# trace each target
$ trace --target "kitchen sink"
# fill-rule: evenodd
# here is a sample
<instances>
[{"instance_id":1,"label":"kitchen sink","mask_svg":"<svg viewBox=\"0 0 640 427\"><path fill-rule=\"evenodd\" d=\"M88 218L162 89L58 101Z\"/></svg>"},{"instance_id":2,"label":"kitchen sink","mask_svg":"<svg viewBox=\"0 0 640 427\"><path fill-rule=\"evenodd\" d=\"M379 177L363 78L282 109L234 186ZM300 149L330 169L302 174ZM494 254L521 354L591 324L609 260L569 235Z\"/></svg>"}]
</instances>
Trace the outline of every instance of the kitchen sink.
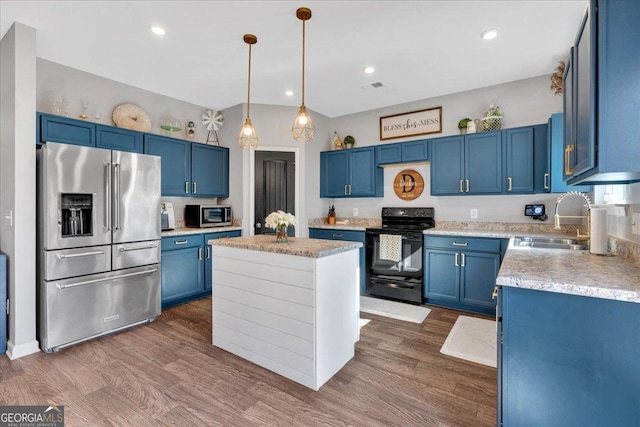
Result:
<instances>
[{"instance_id":1,"label":"kitchen sink","mask_svg":"<svg viewBox=\"0 0 640 427\"><path fill-rule=\"evenodd\" d=\"M539 248L554 249L577 250L585 250L588 248L576 239L566 238L535 237L525 236L517 236L513 238L512 246L517 247L526 247Z\"/></svg>"}]
</instances>

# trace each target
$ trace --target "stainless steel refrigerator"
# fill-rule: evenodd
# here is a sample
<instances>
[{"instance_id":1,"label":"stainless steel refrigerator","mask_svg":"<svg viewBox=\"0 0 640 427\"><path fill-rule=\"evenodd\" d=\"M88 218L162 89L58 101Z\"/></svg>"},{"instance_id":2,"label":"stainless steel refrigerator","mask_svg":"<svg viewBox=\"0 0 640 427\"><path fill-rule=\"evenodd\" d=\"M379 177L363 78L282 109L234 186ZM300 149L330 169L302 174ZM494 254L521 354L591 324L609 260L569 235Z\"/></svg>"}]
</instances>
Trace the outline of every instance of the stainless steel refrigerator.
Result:
<instances>
[{"instance_id":1,"label":"stainless steel refrigerator","mask_svg":"<svg viewBox=\"0 0 640 427\"><path fill-rule=\"evenodd\" d=\"M48 352L125 328L154 320L160 313L161 290L160 257L160 209L161 178L160 158L155 156L55 143L46 143L38 151L38 250L38 334L41 348Z\"/></svg>"}]
</instances>

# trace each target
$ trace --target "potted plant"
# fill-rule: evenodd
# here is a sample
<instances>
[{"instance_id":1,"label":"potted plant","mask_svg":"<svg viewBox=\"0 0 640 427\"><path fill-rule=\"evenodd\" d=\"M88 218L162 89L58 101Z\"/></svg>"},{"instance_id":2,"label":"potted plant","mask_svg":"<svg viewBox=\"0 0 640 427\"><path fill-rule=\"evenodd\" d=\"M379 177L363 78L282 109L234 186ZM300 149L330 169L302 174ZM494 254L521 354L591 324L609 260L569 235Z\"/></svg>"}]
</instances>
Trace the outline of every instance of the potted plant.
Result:
<instances>
[{"instance_id":1,"label":"potted plant","mask_svg":"<svg viewBox=\"0 0 640 427\"><path fill-rule=\"evenodd\" d=\"M461 134L466 134L467 130L467 124L473 120L469 118L462 118L458 123L458 129L459 129Z\"/></svg>"},{"instance_id":2,"label":"potted plant","mask_svg":"<svg viewBox=\"0 0 640 427\"><path fill-rule=\"evenodd\" d=\"M484 117L482 118L483 130L488 131L498 130L502 128L502 122L503 114L499 106L490 105L488 110L484 113Z\"/></svg>"},{"instance_id":3,"label":"potted plant","mask_svg":"<svg viewBox=\"0 0 640 427\"><path fill-rule=\"evenodd\" d=\"M343 139L343 143L346 148L351 148L353 147L355 143L355 139L353 136L349 135L348 135Z\"/></svg>"}]
</instances>

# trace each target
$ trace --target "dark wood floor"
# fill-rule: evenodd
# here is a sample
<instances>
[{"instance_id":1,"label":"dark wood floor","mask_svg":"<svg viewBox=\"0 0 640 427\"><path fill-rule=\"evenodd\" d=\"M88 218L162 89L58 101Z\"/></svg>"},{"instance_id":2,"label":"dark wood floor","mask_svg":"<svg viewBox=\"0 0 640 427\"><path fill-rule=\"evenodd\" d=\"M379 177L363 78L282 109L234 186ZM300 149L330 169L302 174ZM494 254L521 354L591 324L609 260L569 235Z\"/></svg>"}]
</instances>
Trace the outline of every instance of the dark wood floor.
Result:
<instances>
[{"instance_id":1,"label":"dark wood floor","mask_svg":"<svg viewBox=\"0 0 640 427\"><path fill-rule=\"evenodd\" d=\"M423 323L419 325L363 313L362 317L372 319L362 330L355 357L317 392L313 391L232 355L211 345L211 300L208 298L164 311L158 321L122 333L81 344L54 354L35 354L10 362L6 355L0 356L0 405L65 405L66 426L157 425L202 426L302 425L361 426L494 426L496 405L496 369L443 355L439 351L460 312L434 307Z\"/></svg>"}]
</instances>

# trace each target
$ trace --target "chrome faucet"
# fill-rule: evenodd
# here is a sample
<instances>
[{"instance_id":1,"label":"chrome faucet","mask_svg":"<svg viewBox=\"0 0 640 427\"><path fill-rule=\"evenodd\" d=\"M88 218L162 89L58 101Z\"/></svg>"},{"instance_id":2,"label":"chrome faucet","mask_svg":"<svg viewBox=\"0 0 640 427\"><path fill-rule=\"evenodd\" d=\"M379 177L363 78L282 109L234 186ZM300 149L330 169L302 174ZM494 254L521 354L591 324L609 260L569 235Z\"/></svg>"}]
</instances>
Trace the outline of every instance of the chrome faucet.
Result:
<instances>
[{"instance_id":1,"label":"chrome faucet","mask_svg":"<svg viewBox=\"0 0 640 427\"><path fill-rule=\"evenodd\" d=\"M578 227L577 231L577 240L588 240L590 237L591 220L590 217L591 206L591 202L589 198L586 194L576 191L570 191L558 197L556 201L554 217L554 229L561 230L560 223L560 218L587 218L587 235L581 235ZM582 197L586 202L587 212L586 216L559 216L559 206L562 201L566 198L573 195Z\"/></svg>"}]
</instances>

